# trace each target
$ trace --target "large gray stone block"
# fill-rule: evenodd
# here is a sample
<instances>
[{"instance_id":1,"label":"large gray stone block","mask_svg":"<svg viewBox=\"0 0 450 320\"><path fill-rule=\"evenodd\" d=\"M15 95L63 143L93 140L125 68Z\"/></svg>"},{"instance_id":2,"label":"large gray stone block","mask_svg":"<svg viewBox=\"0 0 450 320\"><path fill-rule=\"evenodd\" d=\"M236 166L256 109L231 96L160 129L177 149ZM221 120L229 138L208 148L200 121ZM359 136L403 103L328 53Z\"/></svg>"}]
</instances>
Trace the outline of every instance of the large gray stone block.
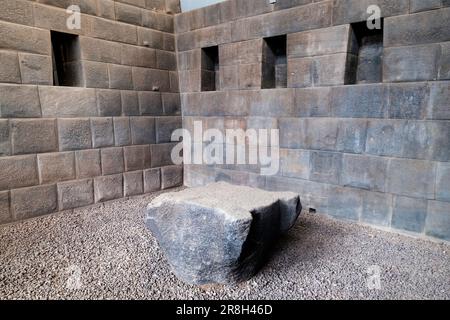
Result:
<instances>
[{"instance_id":1,"label":"large gray stone block","mask_svg":"<svg viewBox=\"0 0 450 320\"><path fill-rule=\"evenodd\" d=\"M427 118L429 99L429 86L425 83L412 84L394 84L389 86L389 118L396 119L415 119L419 120Z\"/></svg>"},{"instance_id":2,"label":"large gray stone block","mask_svg":"<svg viewBox=\"0 0 450 320\"><path fill-rule=\"evenodd\" d=\"M108 175L122 173L124 172L124 163L123 148L119 147L115 147L111 148L107 148L101 149L101 153L102 175Z\"/></svg>"},{"instance_id":3,"label":"large gray stone block","mask_svg":"<svg viewBox=\"0 0 450 320\"><path fill-rule=\"evenodd\" d=\"M16 189L11 191L11 211L15 220L21 220L34 217L52 213L56 211L58 207L56 185L47 185L45 186L39 186L21 189Z\"/></svg>"},{"instance_id":4,"label":"large gray stone block","mask_svg":"<svg viewBox=\"0 0 450 320\"><path fill-rule=\"evenodd\" d=\"M360 219L362 222L369 223L374 225L386 227L390 226L392 213L392 207L393 197L391 194L371 192L362 192L362 210Z\"/></svg>"},{"instance_id":5,"label":"large gray stone block","mask_svg":"<svg viewBox=\"0 0 450 320\"><path fill-rule=\"evenodd\" d=\"M150 147L147 145L142 145L138 146L132 146L124 147L125 171L134 171L146 169L151 167L151 160Z\"/></svg>"},{"instance_id":6,"label":"large gray stone block","mask_svg":"<svg viewBox=\"0 0 450 320\"><path fill-rule=\"evenodd\" d=\"M25 119L21 120L10 120L12 148L12 153L16 154L39 153L57 151L58 149L58 144L56 131L56 123L55 119Z\"/></svg>"},{"instance_id":7,"label":"large gray stone block","mask_svg":"<svg viewBox=\"0 0 450 320\"><path fill-rule=\"evenodd\" d=\"M0 224L2 224L7 223L12 221L12 217L10 211L9 191L3 191L1 192L0 193Z\"/></svg>"},{"instance_id":8,"label":"large gray stone block","mask_svg":"<svg viewBox=\"0 0 450 320\"><path fill-rule=\"evenodd\" d=\"M340 177L340 183L346 187L352 187L382 192L385 192L386 186L388 160L385 158L368 156L344 154L343 161L343 165Z\"/></svg>"},{"instance_id":9,"label":"large gray stone block","mask_svg":"<svg viewBox=\"0 0 450 320\"><path fill-rule=\"evenodd\" d=\"M27 155L25 156L4 157L0 158L0 190L4 190L16 188L26 187L35 185L39 183L38 178L38 173L37 166L36 155Z\"/></svg>"},{"instance_id":10,"label":"large gray stone block","mask_svg":"<svg viewBox=\"0 0 450 320\"><path fill-rule=\"evenodd\" d=\"M436 189L436 198L437 200L450 202L450 163L439 163L438 166L437 170Z\"/></svg>"},{"instance_id":11,"label":"large gray stone block","mask_svg":"<svg viewBox=\"0 0 450 320\"><path fill-rule=\"evenodd\" d=\"M0 119L0 157L3 156L7 156L11 154L10 134L9 133L9 121Z\"/></svg>"},{"instance_id":12,"label":"large gray stone block","mask_svg":"<svg viewBox=\"0 0 450 320\"><path fill-rule=\"evenodd\" d=\"M22 83L25 84L52 85L53 85L53 75L52 60L50 56L31 54L23 53L19 53L19 62L20 66Z\"/></svg>"},{"instance_id":13,"label":"large gray stone block","mask_svg":"<svg viewBox=\"0 0 450 320\"><path fill-rule=\"evenodd\" d=\"M428 201L428 212L425 229L425 233L426 235L434 237L448 241L450 241L450 202Z\"/></svg>"},{"instance_id":14,"label":"large gray stone block","mask_svg":"<svg viewBox=\"0 0 450 320\"><path fill-rule=\"evenodd\" d=\"M52 117L65 118L97 116L96 95L94 89L80 88L61 87L39 86L39 97L41 102L42 114L43 117Z\"/></svg>"},{"instance_id":15,"label":"large gray stone block","mask_svg":"<svg viewBox=\"0 0 450 320\"><path fill-rule=\"evenodd\" d=\"M123 196L123 178L122 174L116 174L118 175L113 175L101 177L94 178L94 191L95 203L108 201L124 197Z\"/></svg>"},{"instance_id":16,"label":"large gray stone block","mask_svg":"<svg viewBox=\"0 0 450 320\"><path fill-rule=\"evenodd\" d=\"M154 168L152 169L144 170L143 174L144 184L144 192L147 193L158 191L161 189L161 172L160 168Z\"/></svg>"},{"instance_id":17,"label":"large gray stone block","mask_svg":"<svg viewBox=\"0 0 450 320\"><path fill-rule=\"evenodd\" d=\"M130 122L128 117L116 117L113 119L114 125L114 136L115 146L123 146L130 145L131 143L131 139Z\"/></svg>"},{"instance_id":18,"label":"large gray stone block","mask_svg":"<svg viewBox=\"0 0 450 320\"><path fill-rule=\"evenodd\" d=\"M161 188L164 190L176 187L182 186L183 184L183 166L178 166L175 165L171 166L166 166L161 168Z\"/></svg>"},{"instance_id":19,"label":"large gray stone block","mask_svg":"<svg viewBox=\"0 0 450 320\"><path fill-rule=\"evenodd\" d=\"M114 116L120 116L122 113L122 108L121 104L123 91L115 90L103 90L99 89L101 90L96 90L97 96L98 116L107 116L109 117Z\"/></svg>"},{"instance_id":20,"label":"large gray stone block","mask_svg":"<svg viewBox=\"0 0 450 320\"><path fill-rule=\"evenodd\" d=\"M114 145L114 139L113 118L91 118L91 126L92 140L93 148L109 147Z\"/></svg>"},{"instance_id":21,"label":"large gray stone block","mask_svg":"<svg viewBox=\"0 0 450 320\"><path fill-rule=\"evenodd\" d=\"M51 48L50 31L31 27L29 27L14 23L9 23L0 21L0 48L8 48L8 49L34 53L47 55L51 55Z\"/></svg>"},{"instance_id":22,"label":"large gray stone block","mask_svg":"<svg viewBox=\"0 0 450 320\"><path fill-rule=\"evenodd\" d=\"M88 149L92 147L92 141L91 136L90 123L89 119L58 119L58 127L59 147L60 151L68 151L84 149Z\"/></svg>"},{"instance_id":23,"label":"large gray stone block","mask_svg":"<svg viewBox=\"0 0 450 320\"><path fill-rule=\"evenodd\" d=\"M21 77L18 56L17 52L11 51L13 52L0 50L0 58L2 62L0 66L0 81L4 83L21 83Z\"/></svg>"},{"instance_id":24,"label":"large gray stone block","mask_svg":"<svg viewBox=\"0 0 450 320\"><path fill-rule=\"evenodd\" d=\"M75 158L73 152L62 152L58 153L41 154L37 155L38 164L40 181L41 184L48 184L61 181L71 180L75 179Z\"/></svg>"},{"instance_id":25,"label":"large gray stone block","mask_svg":"<svg viewBox=\"0 0 450 320\"><path fill-rule=\"evenodd\" d=\"M416 46L389 48L385 48L383 60L383 82L425 81L430 80L437 80L438 74L440 51L440 46L436 44L437 45Z\"/></svg>"},{"instance_id":26,"label":"large gray stone block","mask_svg":"<svg viewBox=\"0 0 450 320\"><path fill-rule=\"evenodd\" d=\"M93 183L92 179L87 179L85 180L80 180L60 183L59 182L57 186L58 190L58 196L59 210L67 210L90 205L94 203Z\"/></svg>"},{"instance_id":27,"label":"large gray stone block","mask_svg":"<svg viewBox=\"0 0 450 320\"><path fill-rule=\"evenodd\" d=\"M0 85L0 113L3 118L36 118L41 117L41 106L39 100L39 95L37 86L8 85Z\"/></svg>"},{"instance_id":28,"label":"large gray stone block","mask_svg":"<svg viewBox=\"0 0 450 320\"><path fill-rule=\"evenodd\" d=\"M429 116L431 119L444 120L450 120L450 82L439 82L431 84L430 89L430 112Z\"/></svg>"},{"instance_id":29,"label":"large gray stone block","mask_svg":"<svg viewBox=\"0 0 450 320\"><path fill-rule=\"evenodd\" d=\"M423 199L435 199L435 194L436 164L428 161L423 161L404 159L391 159L388 169L387 191L394 194L406 196Z\"/></svg>"},{"instance_id":30,"label":"large gray stone block","mask_svg":"<svg viewBox=\"0 0 450 320\"><path fill-rule=\"evenodd\" d=\"M142 171L137 171L133 172L130 172L124 173L124 196L128 197L129 196L133 196L143 194L143 175Z\"/></svg>"},{"instance_id":31,"label":"large gray stone block","mask_svg":"<svg viewBox=\"0 0 450 320\"><path fill-rule=\"evenodd\" d=\"M77 178L82 179L95 177L101 175L102 173L101 169L100 150L83 150L75 152L76 162L76 168Z\"/></svg>"},{"instance_id":32,"label":"large gray stone block","mask_svg":"<svg viewBox=\"0 0 450 320\"><path fill-rule=\"evenodd\" d=\"M427 200L397 196L395 196L394 201L393 212L391 226L394 228L401 230L419 233L422 233L424 229L427 213Z\"/></svg>"},{"instance_id":33,"label":"large gray stone block","mask_svg":"<svg viewBox=\"0 0 450 320\"><path fill-rule=\"evenodd\" d=\"M301 210L300 197L293 193L271 193L253 188L233 186L226 183L218 183L206 187L189 189L176 193L165 194L155 199L147 208L146 224L158 241L165 253L174 272L179 278L188 283L200 285L213 283L230 284L247 280L258 271L267 258L270 248L280 235L287 232L294 224ZM183 230L186 225L190 225L189 230ZM234 199L231 205L229 199Z\"/></svg>"},{"instance_id":34,"label":"large gray stone block","mask_svg":"<svg viewBox=\"0 0 450 320\"><path fill-rule=\"evenodd\" d=\"M317 152L313 151L315 152L311 152L310 165L310 180L323 183L334 184L336 185L339 184L339 179L342 166L342 162L343 154L339 153L323 152Z\"/></svg>"},{"instance_id":35,"label":"large gray stone block","mask_svg":"<svg viewBox=\"0 0 450 320\"><path fill-rule=\"evenodd\" d=\"M156 142L155 125L155 118L149 117L131 117L130 120L132 143L137 145L152 144Z\"/></svg>"}]
</instances>

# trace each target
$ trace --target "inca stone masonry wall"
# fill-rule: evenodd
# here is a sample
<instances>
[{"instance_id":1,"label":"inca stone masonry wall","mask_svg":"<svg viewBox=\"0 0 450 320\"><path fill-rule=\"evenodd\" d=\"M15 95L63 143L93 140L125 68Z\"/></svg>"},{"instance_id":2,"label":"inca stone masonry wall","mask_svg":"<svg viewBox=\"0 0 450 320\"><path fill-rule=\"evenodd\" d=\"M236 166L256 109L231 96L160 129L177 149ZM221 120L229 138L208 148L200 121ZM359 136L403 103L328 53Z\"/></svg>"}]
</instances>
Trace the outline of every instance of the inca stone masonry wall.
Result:
<instances>
[{"instance_id":1,"label":"inca stone masonry wall","mask_svg":"<svg viewBox=\"0 0 450 320\"><path fill-rule=\"evenodd\" d=\"M182 167L172 165L170 158L170 131L182 127L173 24L173 13L179 12L179 2L170 0L35 0L0 0L0 224L105 201L177 186L182 183ZM74 72L73 87L53 86L54 69L52 59L51 30L78 35L77 49L69 54L74 58L65 66ZM69 15L66 10L72 3L81 7L81 29L69 30L65 24Z\"/></svg>"},{"instance_id":2,"label":"inca stone masonry wall","mask_svg":"<svg viewBox=\"0 0 450 320\"><path fill-rule=\"evenodd\" d=\"M184 127L192 130L193 121L202 120L205 128L280 128L281 170L277 176L259 176L259 166L208 165L185 165L185 185L195 186L221 180L278 191L287 190L300 192L304 206L332 216L446 240L450 240L450 72L450 1L394 0L278 0L273 6L264 0L230 0L216 5L177 15L175 19L175 31L177 35L178 63ZM350 24L366 21L368 5L379 5L384 19L382 57L382 76L377 83L350 84L348 73L357 58L352 46L353 34ZM261 90L264 37L287 35L287 88ZM201 49L218 45L219 63L217 91L201 92L202 74Z\"/></svg>"}]
</instances>

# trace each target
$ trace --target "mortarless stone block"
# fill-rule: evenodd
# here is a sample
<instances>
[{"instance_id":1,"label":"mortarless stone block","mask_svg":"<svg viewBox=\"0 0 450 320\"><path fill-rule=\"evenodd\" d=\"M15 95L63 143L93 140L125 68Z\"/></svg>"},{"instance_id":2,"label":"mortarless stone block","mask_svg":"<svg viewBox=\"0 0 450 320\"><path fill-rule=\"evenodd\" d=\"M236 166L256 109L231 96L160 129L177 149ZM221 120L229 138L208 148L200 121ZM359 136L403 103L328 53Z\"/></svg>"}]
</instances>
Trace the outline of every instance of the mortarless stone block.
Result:
<instances>
[{"instance_id":1,"label":"mortarless stone block","mask_svg":"<svg viewBox=\"0 0 450 320\"><path fill-rule=\"evenodd\" d=\"M146 225L152 232L167 255L175 274L187 283L202 285L210 283L230 284L248 280L260 269L262 262L268 253L270 248L282 234L286 233L294 224L301 211L301 206L299 196L293 193L271 193L266 191L244 187L235 186L225 183L217 183L205 187L189 189L176 193L165 194L155 199L147 208ZM238 206L230 208L226 205L230 196L238 202ZM244 250L249 240L254 244L250 253ZM206 250L205 242L210 248L217 248L217 250ZM183 229L185 225L191 226L188 231ZM225 231L213 231L218 227ZM225 247L229 249L224 251L220 249Z\"/></svg>"},{"instance_id":2,"label":"mortarless stone block","mask_svg":"<svg viewBox=\"0 0 450 320\"><path fill-rule=\"evenodd\" d=\"M114 89L133 90L132 72L132 68L127 66L108 64L109 80L109 88Z\"/></svg>"},{"instance_id":3,"label":"mortarless stone block","mask_svg":"<svg viewBox=\"0 0 450 320\"><path fill-rule=\"evenodd\" d=\"M3 118L24 118L41 117L41 107L39 101L38 86L9 85L0 85L0 113Z\"/></svg>"},{"instance_id":4,"label":"mortarless stone block","mask_svg":"<svg viewBox=\"0 0 450 320\"><path fill-rule=\"evenodd\" d=\"M75 152L76 162L76 174L78 179L92 178L93 177L99 176L102 174L101 169L100 154L100 150L82 150Z\"/></svg>"},{"instance_id":5,"label":"mortarless stone block","mask_svg":"<svg viewBox=\"0 0 450 320\"><path fill-rule=\"evenodd\" d=\"M138 45L143 46L145 46L153 48L162 50L163 48L163 33L155 30L150 30L152 29L138 27L137 29L138 41Z\"/></svg>"},{"instance_id":6,"label":"mortarless stone block","mask_svg":"<svg viewBox=\"0 0 450 320\"><path fill-rule=\"evenodd\" d=\"M450 202L428 201L428 211L426 224L425 229L425 234L429 236L435 237L443 240L450 241L450 214L449 216L450 208Z\"/></svg>"},{"instance_id":7,"label":"mortarless stone block","mask_svg":"<svg viewBox=\"0 0 450 320\"><path fill-rule=\"evenodd\" d=\"M144 184L144 192L147 193L155 192L161 190L161 170L158 168L154 169L152 169L144 170L143 174Z\"/></svg>"},{"instance_id":8,"label":"mortarless stone block","mask_svg":"<svg viewBox=\"0 0 450 320\"><path fill-rule=\"evenodd\" d=\"M134 26L104 19L92 19L90 28L85 30L86 35L90 37L99 38L119 42L131 44L137 44L137 37L136 26Z\"/></svg>"},{"instance_id":9,"label":"mortarless stone block","mask_svg":"<svg viewBox=\"0 0 450 320\"><path fill-rule=\"evenodd\" d=\"M70 151L84 149L88 149L92 147L92 143L90 127L90 123L89 119L58 119L58 125L59 147L60 151Z\"/></svg>"},{"instance_id":10,"label":"mortarless stone block","mask_svg":"<svg viewBox=\"0 0 450 320\"><path fill-rule=\"evenodd\" d=\"M339 184L339 178L342 166L342 160L343 156L341 153L319 152L311 151L310 176L310 180L318 182L333 184Z\"/></svg>"},{"instance_id":11,"label":"mortarless stone block","mask_svg":"<svg viewBox=\"0 0 450 320\"><path fill-rule=\"evenodd\" d=\"M313 118L311 119L306 119L304 121L308 134L303 136L299 142L300 146L304 146L311 149L318 150L331 151L335 151L338 137L337 135L341 133L338 127L339 122L335 119L327 118Z\"/></svg>"},{"instance_id":12,"label":"mortarless stone block","mask_svg":"<svg viewBox=\"0 0 450 320\"><path fill-rule=\"evenodd\" d=\"M27 155L25 156L4 157L0 158L0 190L5 190L9 189L26 187L35 185L39 183L38 178L38 172L36 162L36 155Z\"/></svg>"},{"instance_id":13,"label":"mortarless stone block","mask_svg":"<svg viewBox=\"0 0 450 320\"><path fill-rule=\"evenodd\" d=\"M151 157L152 167L160 167L173 165L172 159L171 158L171 154L172 150L175 145L174 143L170 143L168 144L160 144L152 145L150 146L151 150Z\"/></svg>"},{"instance_id":14,"label":"mortarless stone block","mask_svg":"<svg viewBox=\"0 0 450 320\"><path fill-rule=\"evenodd\" d=\"M328 214L336 218L354 221L358 221L360 217L362 210L362 194L361 190L356 189L339 187L335 186L330 186L326 197L321 201L326 200L326 207L325 209Z\"/></svg>"},{"instance_id":15,"label":"mortarless stone block","mask_svg":"<svg viewBox=\"0 0 450 320\"><path fill-rule=\"evenodd\" d=\"M180 95L177 93L162 93L162 101L163 105L164 115L169 116L180 116L181 114L181 104Z\"/></svg>"},{"instance_id":16,"label":"mortarless stone block","mask_svg":"<svg viewBox=\"0 0 450 320\"><path fill-rule=\"evenodd\" d=\"M429 115L431 119L444 120L450 120L450 81L445 82L441 82L433 83L430 86L430 109L431 114Z\"/></svg>"},{"instance_id":17,"label":"mortarless stone block","mask_svg":"<svg viewBox=\"0 0 450 320\"><path fill-rule=\"evenodd\" d=\"M150 147L147 145L142 145L138 146L132 146L124 147L125 171L134 171L146 169L151 167L151 162Z\"/></svg>"},{"instance_id":18,"label":"mortarless stone block","mask_svg":"<svg viewBox=\"0 0 450 320\"><path fill-rule=\"evenodd\" d=\"M176 71L177 67L177 62L175 53L160 50L156 50L156 65L158 69Z\"/></svg>"},{"instance_id":19,"label":"mortarless stone block","mask_svg":"<svg viewBox=\"0 0 450 320\"><path fill-rule=\"evenodd\" d=\"M392 210L393 196L389 194L382 193L368 192L362 192L362 204L361 221L379 226L387 227L390 226L391 215Z\"/></svg>"},{"instance_id":20,"label":"mortarless stone block","mask_svg":"<svg viewBox=\"0 0 450 320\"><path fill-rule=\"evenodd\" d=\"M441 46L441 54L439 66L439 72L438 76L439 80L450 80L450 42L446 42L448 43L442 43Z\"/></svg>"},{"instance_id":21,"label":"mortarless stone block","mask_svg":"<svg viewBox=\"0 0 450 320\"><path fill-rule=\"evenodd\" d=\"M133 73L133 82L135 90L144 91L152 91L156 90L162 92L166 92L170 90L169 72L165 70L149 69L147 68L133 67L132 71Z\"/></svg>"},{"instance_id":22,"label":"mortarless stone block","mask_svg":"<svg viewBox=\"0 0 450 320\"><path fill-rule=\"evenodd\" d=\"M0 13L0 20L6 21L23 25L33 25L33 6L31 2L20 0L1 0L0 5L2 9Z\"/></svg>"},{"instance_id":23,"label":"mortarless stone block","mask_svg":"<svg viewBox=\"0 0 450 320\"><path fill-rule=\"evenodd\" d=\"M172 142L172 133L176 130L182 128L182 121L181 117L164 117L160 118L156 118L156 143L168 143Z\"/></svg>"},{"instance_id":24,"label":"mortarless stone block","mask_svg":"<svg viewBox=\"0 0 450 320\"><path fill-rule=\"evenodd\" d=\"M93 148L109 147L114 145L114 140L113 119L111 118L91 118L91 126L92 138Z\"/></svg>"},{"instance_id":25,"label":"mortarless stone block","mask_svg":"<svg viewBox=\"0 0 450 320\"><path fill-rule=\"evenodd\" d=\"M293 178L298 178L308 180L310 172L310 152L305 150L283 149L280 152L280 174L283 176Z\"/></svg>"},{"instance_id":26,"label":"mortarless stone block","mask_svg":"<svg viewBox=\"0 0 450 320\"><path fill-rule=\"evenodd\" d=\"M0 157L5 156L7 156L11 154L10 134L9 131L9 121L0 119Z\"/></svg>"},{"instance_id":27,"label":"mortarless stone block","mask_svg":"<svg viewBox=\"0 0 450 320\"><path fill-rule=\"evenodd\" d=\"M102 175L108 175L122 173L124 172L124 162L123 149L119 147L115 147L111 148L107 148L101 149L101 153Z\"/></svg>"},{"instance_id":28,"label":"mortarless stone block","mask_svg":"<svg viewBox=\"0 0 450 320\"><path fill-rule=\"evenodd\" d=\"M340 177L340 183L345 187L351 187L382 192L385 192L386 188L387 170L388 161L387 158L356 155L344 154L343 159L343 165Z\"/></svg>"},{"instance_id":29,"label":"mortarless stone block","mask_svg":"<svg viewBox=\"0 0 450 320\"><path fill-rule=\"evenodd\" d=\"M131 117L130 122L132 141L133 144L138 145L148 144L152 144L156 142L155 125L155 118L151 117Z\"/></svg>"},{"instance_id":30,"label":"mortarless stone block","mask_svg":"<svg viewBox=\"0 0 450 320\"><path fill-rule=\"evenodd\" d=\"M377 85L367 85L345 86L336 87L332 89L332 106L331 104L332 115L336 117L351 118L384 118L385 113L388 101L387 97L388 91L385 86L376 84Z\"/></svg>"},{"instance_id":31,"label":"mortarless stone block","mask_svg":"<svg viewBox=\"0 0 450 320\"><path fill-rule=\"evenodd\" d=\"M309 88L305 89L296 89L295 94L294 115L301 117L326 117L331 115L331 88Z\"/></svg>"},{"instance_id":32,"label":"mortarless stone block","mask_svg":"<svg viewBox=\"0 0 450 320\"><path fill-rule=\"evenodd\" d=\"M41 103L42 113L42 117L57 117L61 118L70 117L84 117L97 116L96 95L94 89L81 88L59 87L39 86L39 95Z\"/></svg>"},{"instance_id":33,"label":"mortarless stone block","mask_svg":"<svg viewBox=\"0 0 450 320\"><path fill-rule=\"evenodd\" d=\"M39 172L40 182L42 184L48 184L61 181L74 180L76 175L75 172L75 160L73 152L64 152L60 153L41 154L37 155Z\"/></svg>"},{"instance_id":34,"label":"mortarless stone block","mask_svg":"<svg viewBox=\"0 0 450 320\"><path fill-rule=\"evenodd\" d=\"M292 149L305 148L307 147L305 143L307 135L307 130L306 123L305 119L295 118L279 118L280 138L280 148L288 148Z\"/></svg>"},{"instance_id":35,"label":"mortarless stone block","mask_svg":"<svg viewBox=\"0 0 450 320\"><path fill-rule=\"evenodd\" d=\"M116 3L115 6L115 12L116 20L119 21L123 22L137 25L141 25L142 23L142 10L134 6L124 4L120 3Z\"/></svg>"},{"instance_id":36,"label":"mortarless stone block","mask_svg":"<svg viewBox=\"0 0 450 320\"><path fill-rule=\"evenodd\" d=\"M127 116L136 116L140 115L138 97L137 92L133 91L121 91L121 93L122 115Z\"/></svg>"},{"instance_id":37,"label":"mortarless stone block","mask_svg":"<svg viewBox=\"0 0 450 320\"><path fill-rule=\"evenodd\" d=\"M124 44L122 44L122 65L150 68L156 68L156 50L151 48L133 46Z\"/></svg>"},{"instance_id":38,"label":"mortarless stone block","mask_svg":"<svg viewBox=\"0 0 450 320\"><path fill-rule=\"evenodd\" d=\"M262 73L261 64L243 64L239 66L239 89L261 89L261 83Z\"/></svg>"},{"instance_id":39,"label":"mortarless stone block","mask_svg":"<svg viewBox=\"0 0 450 320\"><path fill-rule=\"evenodd\" d=\"M140 114L148 116L163 115L163 106L162 102L161 93L157 92L139 92L138 94L139 102Z\"/></svg>"},{"instance_id":40,"label":"mortarless stone block","mask_svg":"<svg viewBox=\"0 0 450 320\"><path fill-rule=\"evenodd\" d=\"M85 86L89 88L109 88L108 64L104 63L87 61L83 61L83 71L85 82Z\"/></svg>"},{"instance_id":41,"label":"mortarless stone block","mask_svg":"<svg viewBox=\"0 0 450 320\"><path fill-rule=\"evenodd\" d=\"M340 53L345 53L349 52L349 47L350 25L343 25L334 27L303 32L291 34L288 35L288 40L287 55L291 58L307 57Z\"/></svg>"},{"instance_id":42,"label":"mortarless stone block","mask_svg":"<svg viewBox=\"0 0 450 320\"><path fill-rule=\"evenodd\" d=\"M19 62L20 66L22 83L27 84L49 85L53 85L53 75L52 60L50 56L38 55L33 54L19 53Z\"/></svg>"},{"instance_id":43,"label":"mortarless stone block","mask_svg":"<svg viewBox=\"0 0 450 320\"><path fill-rule=\"evenodd\" d=\"M426 118L429 101L429 86L425 83L421 83L419 84L394 84L389 86L389 118L398 119L415 119L420 120Z\"/></svg>"},{"instance_id":44,"label":"mortarless stone block","mask_svg":"<svg viewBox=\"0 0 450 320\"><path fill-rule=\"evenodd\" d=\"M114 120L114 137L115 145L118 146L123 146L130 145L131 143L131 139L130 122L128 117L115 117Z\"/></svg>"},{"instance_id":45,"label":"mortarless stone block","mask_svg":"<svg viewBox=\"0 0 450 320\"><path fill-rule=\"evenodd\" d=\"M56 133L56 124L54 119L39 119L33 120L26 119L22 120L10 120L11 132L10 130L12 145L12 154L39 153L57 151L58 149L58 145Z\"/></svg>"},{"instance_id":46,"label":"mortarless stone block","mask_svg":"<svg viewBox=\"0 0 450 320\"><path fill-rule=\"evenodd\" d=\"M21 83L21 77L19 63L18 56L17 52L11 51L6 51L0 50L0 58L2 62L0 66L0 81L6 83Z\"/></svg>"},{"instance_id":47,"label":"mortarless stone block","mask_svg":"<svg viewBox=\"0 0 450 320\"><path fill-rule=\"evenodd\" d=\"M338 122L338 134L336 144L336 150L340 152L350 153L354 153L359 154L365 151L366 138L367 134L368 121L364 119L343 119Z\"/></svg>"},{"instance_id":48,"label":"mortarless stone block","mask_svg":"<svg viewBox=\"0 0 450 320\"><path fill-rule=\"evenodd\" d=\"M124 197L123 196L123 177L121 173L116 175L106 176L102 177L98 177L94 179L94 193L95 203L108 201Z\"/></svg>"},{"instance_id":49,"label":"mortarless stone block","mask_svg":"<svg viewBox=\"0 0 450 320\"><path fill-rule=\"evenodd\" d=\"M223 90L234 90L239 89L239 66L235 65L236 66L224 66L220 68L220 89Z\"/></svg>"},{"instance_id":50,"label":"mortarless stone block","mask_svg":"<svg viewBox=\"0 0 450 320\"><path fill-rule=\"evenodd\" d=\"M426 10L436 9L441 7L442 0L429 0L425 1L421 0L411 0L410 7L410 12L412 13L416 13L422 11L428 11Z\"/></svg>"},{"instance_id":51,"label":"mortarless stone block","mask_svg":"<svg viewBox=\"0 0 450 320\"><path fill-rule=\"evenodd\" d=\"M437 80L439 63L440 47L439 45L426 45L428 46L423 46L391 48L384 48L383 67L383 81L386 82L422 81L433 80Z\"/></svg>"},{"instance_id":52,"label":"mortarless stone block","mask_svg":"<svg viewBox=\"0 0 450 320\"><path fill-rule=\"evenodd\" d=\"M34 217L52 213L56 211L58 206L57 201L57 194L56 185L47 185L45 186L39 186L21 189L16 189L11 191L11 211L15 220L21 220Z\"/></svg>"},{"instance_id":53,"label":"mortarless stone block","mask_svg":"<svg viewBox=\"0 0 450 320\"><path fill-rule=\"evenodd\" d=\"M450 164L448 163L438 163L437 171L436 186L436 198L437 200L450 202Z\"/></svg>"},{"instance_id":54,"label":"mortarless stone block","mask_svg":"<svg viewBox=\"0 0 450 320\"><path fill-rule=\"evenodd\" d=\"M51 48L50 31L21 25L20 24L3 22L0 21L0 48L6 48L13 50L28 52L47 55L51 56ZM16 40L20 38L20 41Z\"/></svg>"},{"instance_id":55,"label":"mortarless stone block","mask_svg":"<svg viewBox=\"0 0 450 320\"><path fill-rule=\"evenodd\" d=\"M97 14L101 17L108 19L115 19L115 11L114 9L115 1L111 0L97 0Z\"/></svg>"},{"instance_id":56,"label":"mortarless stone block","mask_svg":"<svg viewBox=\"0 0 450 320\"><path fill-rule=\"evenodd\" d=\"M431 162L414 160L400 159L391 159L388 169L387 191L394 194L424 199L434 199L435 195L435 184L436 164Z\"/></svg>"},{"instance_id":57,"label":"mortarless stone block","mask_svg":"<svg viewBox=\"0 0 450 320\"><path fill-rule=\"evenodd\" d=\"M12 221L12 217L10 211L9 191L2 191L4 192L0 192L0 224L2 224L7 223Z\"/></svg>"},{"instance_id":58,"label":"mortarless stone block","mask_svg":"<svg viewBox=\"0 0 450 320\"><path fill-rule=\"evenodd\" d=\"M121 45L117 43L88 37L80 36L79 39L80 39L81 59L84 60L94 61L108 63L121 64Z\"/></svg>"},{"instance_id":59,"label":"mortarless stone block","mask_svg":"<svg viewBox=\"0 0 450 320\"><path fill-rule=\"evenodd\" d=\"M143 194L143 175L142 171L138 171L134 172L130 172L124 173L124 196L133 196Z\"/></svg>"},{"instance_id":60,"label":"mortarless stone block","mask_svg":"<svg viewBox=\"0 0 450 320\"><path fill-rule=\"evenodd\" d=\"M443 42L450 40L450 25L447 23L450 17L450 8L442 8L442 9L424 12L412 15L406 15L385 19L384 24L384 43L385 47L414 45Z\"/></svg>"},{"instance_id":61,"label":"mortarless stone block","mask_svg":"<svg viewBox=\"0 0 450 320\"><path fill-rule=\"evenodd\" d=\"M99 116L120 116L122 112L121 99L121 91L115 90L97 90L97 96L98 112Z\"/></svg>"},{"instance_id":62,"label":"mortarless stone block","mask_svg":"<svg viewBox=\"0 0 450 320\"><path fill-rule=\"evenodd\" d=\"M90 205L94 203L93 181L90 179L85 180L80 180L62 183L58 183L58 196L59 210L67 210Z\"/></svg>"},{"instance_id":63,"label":"mortarless stone block","mask_svg":"<svg viewBox=\"0 0 450 320\"><path fill-rule=\"evenodd\" d=\"M394 228L411 232L422 233L424 229L427 212L427 200L411 198L396 196L394 199L394 203L392 221L391 225Z\"/></svg>"}]
</instances>

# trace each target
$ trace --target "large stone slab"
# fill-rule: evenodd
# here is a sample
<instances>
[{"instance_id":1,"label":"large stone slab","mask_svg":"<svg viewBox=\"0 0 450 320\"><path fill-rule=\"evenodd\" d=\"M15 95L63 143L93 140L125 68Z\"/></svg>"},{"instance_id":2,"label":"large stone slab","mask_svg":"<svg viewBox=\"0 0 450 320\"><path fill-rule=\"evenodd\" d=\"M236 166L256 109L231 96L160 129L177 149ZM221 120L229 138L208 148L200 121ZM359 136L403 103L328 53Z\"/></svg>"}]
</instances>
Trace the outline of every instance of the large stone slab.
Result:
<instances>
[{"instance_id":1,"label":"large stone slab","mask_svg":"<svg viewBox=\"0 0 450 320\"><path fill-rule=\"evenodd\" d=\"M248 187L236 186L221 182L203 187L187 189L180 192L166 193L156 198L147 208L146 224L156 238L165 253L174 273L182 280L191 284L202 285L214 283L231 284L247 280L256 273L269 254L271 246L280 235L288 231L295 223L302 209L299 196L294 193L269 192Z\"/></svg>"}]
</instances>

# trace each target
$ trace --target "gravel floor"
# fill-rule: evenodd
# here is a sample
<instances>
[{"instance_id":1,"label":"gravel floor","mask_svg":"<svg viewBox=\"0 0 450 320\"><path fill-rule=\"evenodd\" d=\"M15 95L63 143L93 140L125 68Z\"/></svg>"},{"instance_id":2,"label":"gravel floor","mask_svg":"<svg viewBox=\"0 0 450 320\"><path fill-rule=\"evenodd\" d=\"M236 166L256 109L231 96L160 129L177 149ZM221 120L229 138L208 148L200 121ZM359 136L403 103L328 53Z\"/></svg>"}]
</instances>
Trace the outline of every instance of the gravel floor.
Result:
<instances>
[{"instance_id":1,"label":"gravel floor","mask_svg":"<svg viewBox=\"0 0 450 320\"><path fill-rule=\"evenodd\" d=\"M0 228L0 299L32 298L37 299L217 299L414 299L450 299L450 246L384 232L348 223L338 222L323 216L310 214L303 215L294 229L280 241L272 258L264 269L252 280L235 287L218 287L200 288L184 285L172 275L154 239L143 226L143 210L153 196L147 196L40 218ZM369 290L368 283L370 278L368 271L380 271L380 289Z\"/></svg>"}]
</instances>

